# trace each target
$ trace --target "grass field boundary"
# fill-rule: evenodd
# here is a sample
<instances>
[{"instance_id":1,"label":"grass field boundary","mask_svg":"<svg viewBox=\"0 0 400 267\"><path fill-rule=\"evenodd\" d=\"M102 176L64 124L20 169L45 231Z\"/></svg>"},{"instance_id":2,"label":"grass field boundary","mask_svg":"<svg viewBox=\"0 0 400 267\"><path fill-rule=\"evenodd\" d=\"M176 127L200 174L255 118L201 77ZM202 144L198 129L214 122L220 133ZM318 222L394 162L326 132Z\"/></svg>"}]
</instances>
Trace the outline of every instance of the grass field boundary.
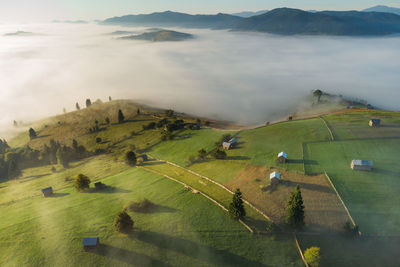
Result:
<instances>
[{"instance_id":1,"label":"grass field boundary","mask_svg":"<svg viewBox=\"0 0 400 267\"><path fill-rule=\"evenodd\" d=\"M304 152L305 150L305 144L304 141L301 145L302 159L303 171L304 175L307 175L305 165L305 156Z\"/></svg>"},{"instance_id":2,"label":"grass field boundary","mask_svg":"<svg viewBox=\"0 0 400 267\"><path fill-rule=\"evenodd\" d=\"M310 267L309 266L306 260L305 259L304 255L301 248L296 235L297 234L293 233L293 236L297 247L301 257L306 267Z\"/></svg>"},{"instance_id":3,"label":"grass field boundary","mask_svg":"<svg viewBox=\"0 0 400 267\"><path fill-rule=\"evenodd\" d=\"M319 116L320 117L317 117L321 119L328 130L330 134L331 140L331 141L335 141L335 139L332 131L330 127L327 122L323 117Z\"/></svg>"},{"instance_id":4,"label":"grass field boundary","mask_svg":"<svg viewBox=\"0 0 400 267\"><path fill-rule=\"evenodd\" d=\"M176 179L172 177L154 170L142 166L138 166L136 167L147 171L164 177L180 184L188 188L190 188L194 189L200 194L221 208L225 211L228 212L228 209L220 203L206 194L199 190L194 188L193 187L188 185L183 182ZM242 224L249 232L254 233L253 229L241 220L239 218L238 222Z\"/></svg>"},{"instance_id":5,"label":"grass field boundary","mask_svg":"<svg viewBox=\"0 0 400 267\"><path fill-rule=\"evenodd\" d=\"M327 173L326 171L324 172L325 176L330 184L334 190L338 198L342 204L347 214L350 219L350 220L354 227L356 224L350 213L348 209L338 192L331 179ZM361 231L358 231L358 233L361 237Z\"/></svg>"},{"instance_id":6,"label":"grass field boundary","mask_svg":"<svg viewBox=\"0 0 400 267\"><path fill-rule=\"evenodd\" d=\"M189 169L183 167L171 162L154 158L155 157L151 157L159 161L161 161L166 162L166 163L176 167L184 170L190 173L208 181L218 186L232 194L234 194L234 192L229 189L228 188L212 179L197 173ZM245 203L252 208L266 219L271 222L273 222L270 217L266 215L266 214L257 208L252 204L250 202L243 198L243 202Z\"/></svg>"}]
</instances>

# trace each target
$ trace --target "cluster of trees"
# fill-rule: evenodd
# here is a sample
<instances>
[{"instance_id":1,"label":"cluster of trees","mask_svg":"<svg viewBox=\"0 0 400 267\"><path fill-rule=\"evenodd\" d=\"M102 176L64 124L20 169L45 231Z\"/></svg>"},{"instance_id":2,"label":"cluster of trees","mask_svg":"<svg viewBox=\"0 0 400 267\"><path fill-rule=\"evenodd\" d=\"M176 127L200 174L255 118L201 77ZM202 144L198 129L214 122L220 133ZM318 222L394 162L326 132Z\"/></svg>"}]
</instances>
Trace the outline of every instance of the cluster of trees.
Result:
<instances>
[{"instance_id":1,"label":"cluster of trees","mask_svg":"<svg viewBox=\"0 0 400 267\"><path fill-rule=\"evenodd\" d=\"M40 150L32 149L31 147L27 146L23 148L14 149L10 148L5 140L0 140L0 177L10 179L18 177L23 169L54 164L58 163L67 168L70 162L81 159L88 156L88 152L84 146L78 144L77 140L73 140L71 147L58 143L52 139L49 143L44 145Z\"/></svg>"}]
</instances>

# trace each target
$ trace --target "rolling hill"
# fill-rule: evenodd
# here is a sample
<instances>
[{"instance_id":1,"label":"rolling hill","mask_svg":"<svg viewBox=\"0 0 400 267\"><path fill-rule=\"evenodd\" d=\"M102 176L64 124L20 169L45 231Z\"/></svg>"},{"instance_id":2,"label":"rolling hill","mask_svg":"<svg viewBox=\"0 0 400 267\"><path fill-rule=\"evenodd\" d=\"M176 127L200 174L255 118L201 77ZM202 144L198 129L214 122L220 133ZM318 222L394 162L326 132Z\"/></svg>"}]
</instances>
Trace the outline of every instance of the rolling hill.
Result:
<instances>
[{"instance_id":1,"label":"rolling hill","mask_svg":"<svg viewBox=\"0 0 400 267\"><path fill-rule=\"evenodd\" d=\"M126 40L145 40L155 42L176 41L181 41L193 38L193 35L185 33L175 31L165 30L160 30L156 31L147 32L137 35L131 35L120 37L117 39Z\"/></svg>"},{"instance_id":2,"label":"rolling hill","mask_svg":"<svg viewBox=\"0 0 400 267\"><path fill-rule=\"evenodd\" d=\"M396 8L382 5L379 5L369 8L363 10L363 12L376 12L391 13L395 14L400 15L400 8Z\"/></svg>"},{"instance_id":3,"label":"rolling hill","mask_svg":"<svg viewBox=\"0 0 400 267\"><path fill-rule=\"evenodd\" d=\"M221 29L227 29L239 31L253 31L285 35L293 35L297 34L306 35L370 36L380 36L400 33L400 16L391 13L369 12L347 11L343 12L335 11L309 12L297 9L285 8L278 8L263 14L245 18L237 16L225 14L209 15L192 15L168 11L160 13L154 13L146 15L130 15L119 17L109 18L101 23L106 24L149 26L151 25L184 27Z\"/></svg>"},{"instance_id":4,"label":"rolling hill","mask_svg":"<svg viewBox=\"0 0 400 267\"><path fill-rule=\"evenodd\" d=\"M76 265L83 266L103 265L116 266L134 265L147 266L301 266L302 262L292 231L285 223L287 201L296 185L300 185L305 207L305 228L297 232L296 236L302 251L311 246L320 246L323 254L321 266L395 266L398 261L400 211L398 205L399 169L396 163L399 156L400 114L396 112L350 107L319 116L276 123L252 129L234 130L218 128L218 122L201 120L201 129L183 127L172 131L173 139L164 138L165 126L182 122L189 126L198 122L196 118L177 113L172 116L163 110L146 107L130 101L111 101L43 120L31 125L37 132L37 137L31 140L25 130L7 143L11 146L3 158L12 158L12 153L20 155L35 155L35 151L42 151L56 141L62 146L70 146L74 139L89 153L66 166L56 161L35 166L21 166L21 174L11 179L0 177L0 212L5 219L0 221L0 243L6 248L0 252L0 265L22 266L28 264L50 266ZM113 230L112 224L115 214L131 201L136 201L147 198L158 207L150 213L129 212L135 222L134 235L120 235ZM226 211L236 188L240 188L245 201L246 217L241 222L230 219ZM74 178L80 173L87 175L93 183L100 181L108 186L102 191L76 192L73 188ZM226 150L226 159L214 159L212 151L220 145L219 141L226 133L236 137L238 142L234 149ZM88 235L100 237L102 246L95 253L84 253L81 248L81 238ZM354 157L374 160L374 169L370 172L351 171L349 162ZM150 160L140 162L135 168L124 163L127 151L134 151L138 155L146 154ZM344 223L352 219L359 227L362 236L349 237L344 230ZM268 175L272 170L281 173L281 182L275 187L270 187ZM43 199L39 190L51 185L55 192L53 197ZM287 163L277 163L276 154L283 150L289 155ZM370 118L382 119L382 126L374 128L367 126ZM124 112L125 121L118 124L117 115L119 108ZM201 160L196 157L202 148L208 154ZM95 125L99 126L97 130L89 130ZM273 230L267 230L272 225L277 227Z\"/></svg>"}]
</instances>

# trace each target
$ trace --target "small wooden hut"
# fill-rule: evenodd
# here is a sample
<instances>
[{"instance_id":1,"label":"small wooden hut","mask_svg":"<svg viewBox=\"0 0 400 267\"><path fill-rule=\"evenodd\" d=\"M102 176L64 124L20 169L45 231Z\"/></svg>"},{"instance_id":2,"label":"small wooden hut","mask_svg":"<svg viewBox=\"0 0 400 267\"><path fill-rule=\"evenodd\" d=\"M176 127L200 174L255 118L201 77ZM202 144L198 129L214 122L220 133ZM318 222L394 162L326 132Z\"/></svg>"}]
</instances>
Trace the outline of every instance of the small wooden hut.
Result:
<instances>
[{"instance_id":1,"label":"small wooden hut","mask_svg":"<svg viewBox=\"0 0 400 267\"><path fill-rule=\"evenodd\" d=\"M223 145L223 149L229 150L231 148L232 144L233 143L227 142L223 142L222 147Z\"/></svg>"},{"instance_id":2,"label":"small wooden hut","mask_svg":"<svg viewBox=\"0 0 400 267\"><path fill-rule=\"evenodd\" d=\"M351 164L351 168L354 170L370 171L372 170L373 162L368 160L352 160Z\"/></svg>"},{"instance_id":3,"label":"small wooden hut","mask_svg":"<svg viewBox=\"0 0 400 267\"><path fill-rule=\"evenodd\" d=\"M98 237L84 237L82 241L82 244L85 251L87 251L94 250L98 248L100 244L99 239Z\"/></svg>"},{"instance_id":4,"label":"small wooden hut","mask_svg":"<svg viewBox=\"0 0 400 267\"><path fill-rule=\"evenodd\" d=\"M41 190L44 197L49 197L53 194L53 190L52 187L47 187L49 188L45 188Z\"/></svg>"},{"instance_id":5,"label":"small wooden hut","mask_svg":"<svg viewBox=\"0 0 400 267\"><path fill-rule=\"evenodd\" d=\"M101 182L97 182L93 185L95 185L95 189L97 190L101 190L105 188L107 186L103 183Z\"/></svg>"},{"instance_id":6,"label":"small wooden hut","mask_svg":"<svg viewBox=\"0 0 400 267\"><path fill-rule=\"evenodd\" d=\"M142 158L142 161L147 161L148 160L148 156L145 154L141 155L140 158Z\"/></svg>"},{"instance_id":7,"label":"small wooden hut","mask_svg":"<svg viewBox=\"0 0 400 267\"><path fill-rule=\"evenodd\" d=\"M287 160L287 154L284 152L280 152L278 155L278 162L281 163L285 163Z\"/></svg>"},{"instance_id":8,"label":"small wooden hut","mask_svg":"<svg viewBox=\"0 0 400 267\"><path fill-rule=\"evenodd\" d=\"M371 119L369 122L369 126L372 127L379 127L381 123L381 120L379 119Z\"/></svg>"},{"instance_id":9,"label":"small wooden hut","mask_svg":"<svg viewBox=\"0 0 400 267\"><path fill-rule=\"evenodd\" d=\"M270 183L271 185L275 185L279 184L280 180L281 177L279 173L275 171L275 172L270 173Z\"/></svg>"}]
</instances>

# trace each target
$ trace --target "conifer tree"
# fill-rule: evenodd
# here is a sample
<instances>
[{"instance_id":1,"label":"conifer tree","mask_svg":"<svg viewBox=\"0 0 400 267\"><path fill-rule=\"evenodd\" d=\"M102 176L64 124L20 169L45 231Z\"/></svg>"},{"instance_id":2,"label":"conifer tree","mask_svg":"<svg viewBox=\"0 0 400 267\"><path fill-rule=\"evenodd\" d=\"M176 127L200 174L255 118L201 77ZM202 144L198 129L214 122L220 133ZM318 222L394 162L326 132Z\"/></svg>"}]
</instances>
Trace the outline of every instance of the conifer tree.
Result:
<instances>
[{"instance_id":1,"label":"conifer tree","mask_svg":"<svg viewBox=\"0 0 400 267\"><path fill-rule=\"evenodd\" d=\"M302 197L299 185L297 185L295 190L292 193L289 201L287 206L287 210L288 214L286 218L286 222L295 229L299 229L304 226L305 222L304 221L304 206Z\"/></svg>"},{"instance_id":2,"label":"conifer tree","mask_svg":"<svg viewBox=\"0 0 400 267\"><path fill-rule=\"evenodd\" d=\"M78 102L76 104L76 109L79 110L80 110L80 106Z\"/></svg>"},{"instance_id":3,"label":"conifer tree","mask_svg":"<svg viewBox=\"0 0 400 267\"><path fill-rule=\"evenodd\" d=\"M242 198L242 194L239 188L237 188L233 196L233 199L229 206L229 213L233 219L237 220L239 219L243 219L246 215L246 213L244 207Z\"/></svg>"},{"instance_id":4,"label":"conifer tree","mask_svg":"<svg viewBox=\"0 0 400 267\"><path fill-rule=\"evenodd\" d=\"M33 139L37 137L37 135L34 129L32 128L30 128L29 131L29 135L30 139Z\"/></svg>"},{"instance_id":5,"label":"conifer tree","mask_svg":"<svg viewBox=\"0 0 400 267\"><path fill-rule=\"evenodd\" d=\"M91 106L91 101L92 100L88 99L86 101L86 106L87 108Z\"/></svg>"},{"instance_id":6,"label":"conifer tree","mask_svg":"<svg viewBox=\"0 0 400 267\"><path fill-rule=\"evenodd\" d=\"M121 123L123 122L125 118L122 112L122 110L119 110L118 113L118 122Z\"/></svg>"}]
</instances>

